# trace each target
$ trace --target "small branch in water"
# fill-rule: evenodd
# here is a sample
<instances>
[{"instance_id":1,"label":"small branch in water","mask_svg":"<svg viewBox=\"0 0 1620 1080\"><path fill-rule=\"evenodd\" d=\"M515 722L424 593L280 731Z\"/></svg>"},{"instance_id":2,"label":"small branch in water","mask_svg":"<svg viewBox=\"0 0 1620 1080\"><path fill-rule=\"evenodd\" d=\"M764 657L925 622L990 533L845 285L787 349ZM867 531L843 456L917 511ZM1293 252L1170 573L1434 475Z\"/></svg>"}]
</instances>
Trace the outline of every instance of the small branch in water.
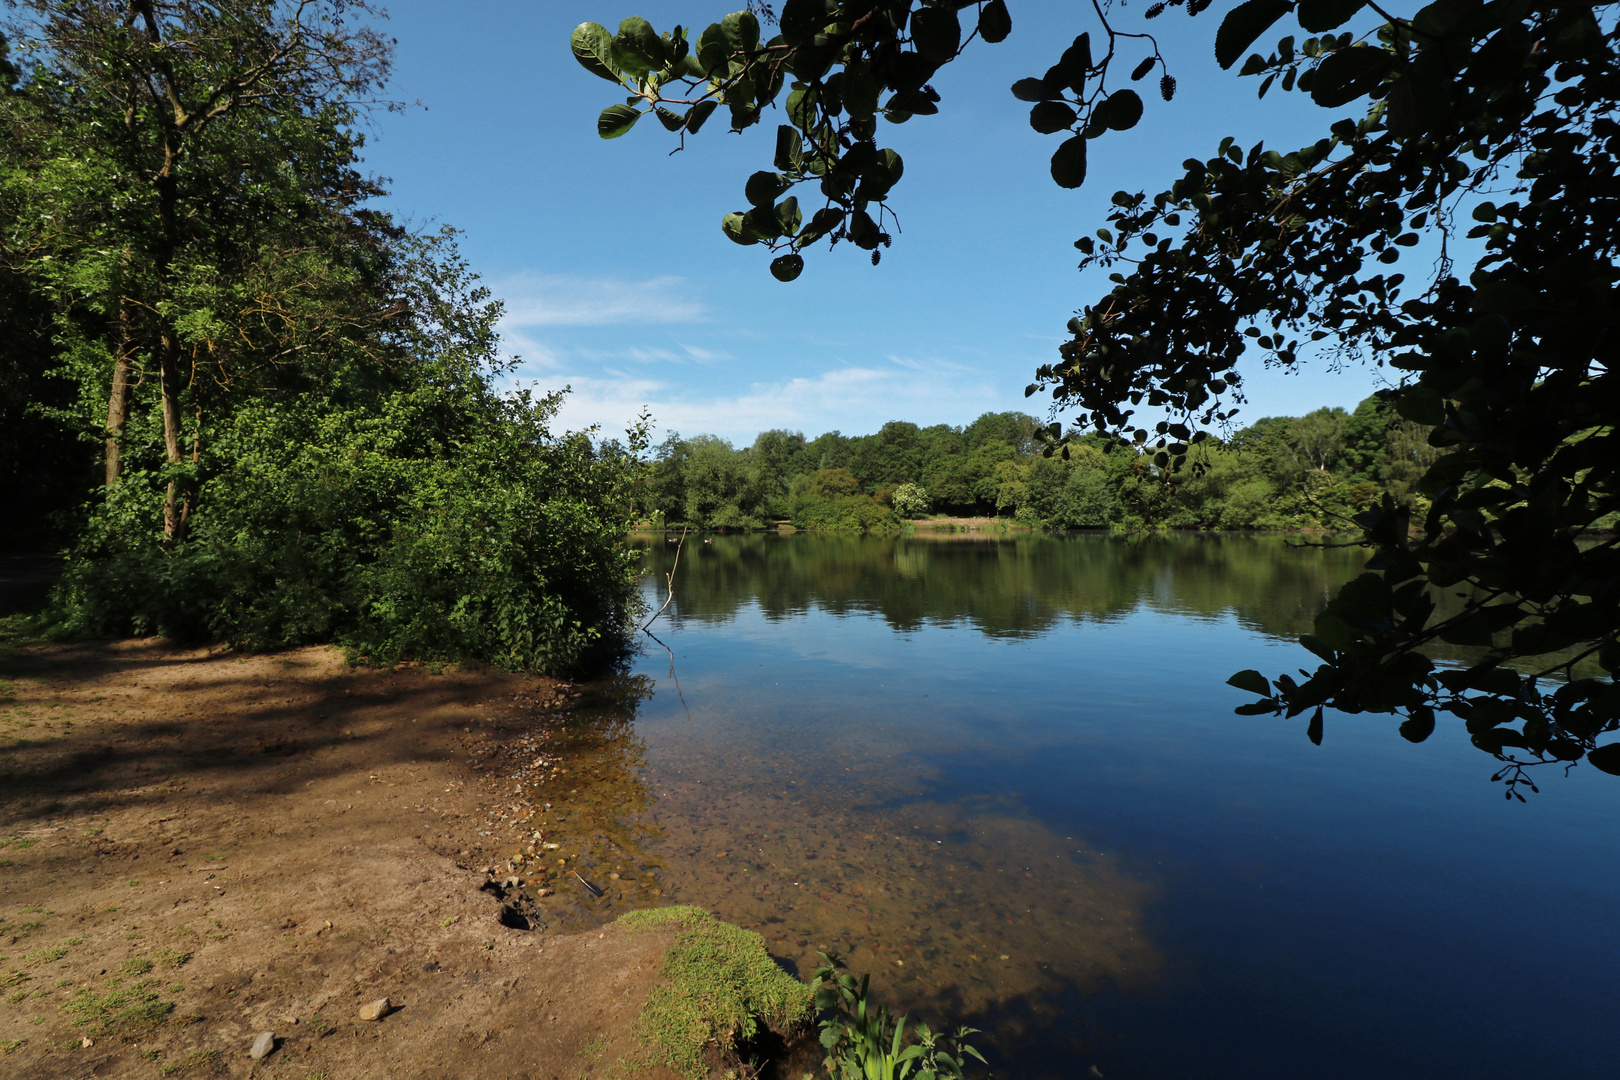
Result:
<instances>
[{"instance_id":1,"label":"small branch in water","mask_svg":"<svg viewBox=\"0 0 1620 1080\"><path fill-rule=\"evenodd\" d=\"M602 890L585 879L575 871L570 871L591 893L594 896L600 898L603 894Z\"/></svg>"},{"instance_id":2,"label":"small branch in water","mask_svg":"<svg viewBox=\"0 0 1620 1080\"><path fill-rule=\"evenodd\" d=\"M642 632L665 648L669 656L669 673L687 716L688 721L691 722L691 716L689 707L685 701L678 679L673 651L669 646L649 630L644 628Z\"/></svg>"},{"instance_id":3,"label":"small branch in water","mask_svg":"<svg viewBox=\"0 0 1620 1080\"><path fill-rule=\"evenodd\" d=\"M646 622L641 629L645 631L663 612L673 598L673 578L677 569L681 552L688 529L684 527L678 545L674 561L669 572L666 576L666 599L660 607Z\"/></svg>"}]
</instances>

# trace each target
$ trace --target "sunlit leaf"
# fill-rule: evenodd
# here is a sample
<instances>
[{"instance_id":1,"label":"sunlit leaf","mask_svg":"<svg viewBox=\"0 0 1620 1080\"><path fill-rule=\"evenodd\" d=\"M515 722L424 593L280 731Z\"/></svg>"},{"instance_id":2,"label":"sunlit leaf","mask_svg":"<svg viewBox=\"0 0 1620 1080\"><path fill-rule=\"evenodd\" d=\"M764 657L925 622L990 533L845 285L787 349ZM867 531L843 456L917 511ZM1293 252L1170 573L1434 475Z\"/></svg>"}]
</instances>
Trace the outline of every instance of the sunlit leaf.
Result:
<instances>
[{"instance_id":1,"label":"sunlit leaf","mask_svg":"<svg viewBox=\"0 0 1620 1080\"><path fill-rule=\"evenodd\" d=\"M592 22L585 22L576 27L571 37L571 49L576 59L586 70L617 84L620 80L612 65L612 34L602 25Z\"/></svg>"},{"instance_id":2,"label":"sunlit leaf","mask_svg":"<svg viewBox=\"0 0 1620 1080\"><path fill-rule=\"evenodd\" d=\"M599 136L604 139L618 138L630 130L642 115L638 110L628 105L612 105L603 110L599 116L597 124Z\"/></svg>"}]
</instances>

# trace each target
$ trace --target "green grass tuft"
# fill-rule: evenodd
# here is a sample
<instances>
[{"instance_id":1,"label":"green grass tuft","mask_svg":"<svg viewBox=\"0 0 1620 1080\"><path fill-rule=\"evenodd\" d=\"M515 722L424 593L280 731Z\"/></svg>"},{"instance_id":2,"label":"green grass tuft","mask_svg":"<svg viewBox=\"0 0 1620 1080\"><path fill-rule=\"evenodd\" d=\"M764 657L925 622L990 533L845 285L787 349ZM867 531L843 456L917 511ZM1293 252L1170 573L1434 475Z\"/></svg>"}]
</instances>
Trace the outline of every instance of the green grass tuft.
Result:
<instances>
[{"instance_id":1,"label":"green grass tuft","mask_svg":"<svg viewBox=\"0 0 1620 1080\"><path fill-rule=\"evenodd\" d=\"M651 991L636 1026L654 1061L697 1080L705 1075L701 1050L712 1041L725 1053L758 1034L761 1023L783 1032L810 1019L812 1006L810 990L771 961L760 935L723 922L697 907L678 906L631 912L617 922L630 933L677 929L676 939L664 955L661 980Z\"/></svg>"},{"instance_id":2,"label":"green grass tuft","mask_svg":"<svg viewBox=\"0 0 1620 1080\"><path fill-rule=\"evenodd\" d=\"M120 968L121 974L132 977L144 975L151 971L154 965L152 961L144 957L134 957L127 960Z\"/></svg>"},{"instance_id":3,"label":"green grass tuft","mask_svg":"<svg viewBox=\"0 0 1620 1080\"><path fill-rule=\"evenodd\" d=\"M174 1009L174 1003L160 1000L150 981L139 982L129 987L121 987L116 980L109 980L107 992L99 997L90 989L82 989L73 1001L62 1007L75 1017L75 1023L94 1037L103 1037L115 1033L128 1036L149 1030L163 1022Z\"/></svg>"},{"instance_id":4,"label":"green grass tuft","mask_svg":"<svg viewBox=\"0 0 1620 1080\"><path fill-rule=\"evenodd\" d=\"M193 957L191 952L176 948L162 948L155 951L156 958L168 967L178 969L187 963Z\"/></svg>"}]
</instances>

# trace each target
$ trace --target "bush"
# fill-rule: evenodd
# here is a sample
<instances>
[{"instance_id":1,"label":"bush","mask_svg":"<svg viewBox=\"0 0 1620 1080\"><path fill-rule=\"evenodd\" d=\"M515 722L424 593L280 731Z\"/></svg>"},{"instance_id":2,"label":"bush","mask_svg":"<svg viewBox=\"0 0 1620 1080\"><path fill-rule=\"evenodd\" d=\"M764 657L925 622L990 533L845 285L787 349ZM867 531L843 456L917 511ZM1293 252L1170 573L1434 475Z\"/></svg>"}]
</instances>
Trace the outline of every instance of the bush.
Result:
<instances>
[{"instance_id":1,"label":"bush","mask_svg":"<svg viewBox=\"0 0 1620 1080\"><path fill-rule=\"evenodd\" d=\"M908 519L921 517L929 511L932 504L927 492L921 487L912 483L905 483L898 486L893 493L891 503L893 509L897 516Z\"/></svg>"},{"instance_id":2,"label":"bush","mask_svg":"<svg viewBox=\"0 0 1620 1080\"><path fill-rule=\"evenodd\" d=\"M157 470L127 473L95 513L53 596L48 628L61 635L159 635L267 648L330 641L378 662L411 657L488 662L504 668L558 671L575 667L594 649L619 640L633 601L634 558L620 544L627 522L628 453L615 445L596 447L581 433L553 437L546 429L561 396L498 398L475 371L458 378L397 391L366 407L335 408L310 394L289 405L260 402L236 412L198 465L197 507L186 544L166 549L158 529L165 479Z\"/></svg>"},{"instance_id":3,"label":"bush","mask_svg":"<svg viewBox=\"0 0 1620 1080\"><path fill-rule=\"evenodd\" d=\"M901 524L893 511L864 494L828 498L808 496L799 499L793 514L792 521L796 528L808 530L893 533L900 531Z\"/></svg>"}]
</instances>

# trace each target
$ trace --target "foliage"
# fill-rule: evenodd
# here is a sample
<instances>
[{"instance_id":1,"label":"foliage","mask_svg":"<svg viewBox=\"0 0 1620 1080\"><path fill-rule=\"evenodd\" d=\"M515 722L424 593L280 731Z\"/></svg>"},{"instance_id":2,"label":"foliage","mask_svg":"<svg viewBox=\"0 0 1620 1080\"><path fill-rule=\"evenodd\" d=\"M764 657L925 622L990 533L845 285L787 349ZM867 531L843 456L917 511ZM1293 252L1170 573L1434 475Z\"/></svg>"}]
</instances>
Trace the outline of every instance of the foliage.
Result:
<instances>
[{"instance_id":1,"label":"foliage","mask_svg":"<svg viewBox=\"0 0 1620 1080\"><path fill-rule=\"evenodd\" d=\"M699 907L677 906L631 912L620 918L618 925L630 932L676 930L676 937L662 959L661 979L651 992L636 1026L657 1062L683 1075L700 1078L706 1075L700 1052L712 1042L728 1053L757 1036L762 1023L784 1033L809 1019L812 995L770 958L759 935L720 921Z\"/></svg>"},{"instance_id":2,"label":"foliage","mask_svg":"<svg viewBox=\"0 0 1620 1080\"><path fill-rule=\"evenodd\" d=\"M1289 152L1221 140L1213 157L1187 159L1184 176L1156 195L1118 191L1107 226L1076 242L1085 266L1111 268L1111 290L1072 319L1058 360L1039 369L1029 392L1051 389L1056 414L1147 449L1155 469L1176 471L1243 400L1241 360L1292 367L1318 354L1375 362L1400 374L1381 400L1402 420L1430 428L1423 446L1403 438L1399 483L1424 500L1414 508L1394 492L1356 517L1373 555L1365 575L1346 586L1304 643L1322 662L1302 679L1244 674L1237 683L1262 697L1245 712L1312 715L1307 734L1319 741L1325 709L1399 714L1407 739L1426 739L1440 710L1463 718L1476 745L1502 759L1510 798L1528 783L1527 766L1580 762L1620 775L1620 743L1597 740L1620 729L1620 540L1582 537L1617 521L1617 378L1608 359L1617 330L1620 31L1612 5L1518 0L1438 0L1403 18L1357 0L1244 0L1224 15L1213 44L1220 66L1309 98L1334 114L1315 143ZM788 87L775 172L754 173L745 189L753 209L725 220L731 239L789 249L771 265L779 278L796 277L805 245L825 235L876 251L900 159L875 145L876 120L936 111L928 76L960 53L964 36L953 6L906 0L797 0L782 9L782 35L761 45L753 19L735 15L703 32L693 53L680 32L663 41L641 19L626 20L616 37L588 24L575 33L576 53L596 73L629 86L653 109L676 81L692 86L691 113L661 119L684 134L714 100L728 103L739 130ZM1014 84L1037 132L1068 132L1051 165L1061 186L1083 183L1089 141L1142 116L1142 97L1107 83L1122 64L1138 79L1158 70L1165 100L1176 90L1154 37L1117 30L1110 6L1092 5L1108 43L1100 58L1083 33L1044 75ZM1440 672L1429 655L1445 643L1484 648L1482 660ZM828 204L805 224L790 187L817 177ZM981 6L977 34L996 42L1011 28L1002 4ZM1243 58L1274 25L1291 14L1304 34ZM1159 0L1144 11L1150 20L1177 6L1196 16L1208 0ZM1436 619L1437 592L1462 592L1462 609ZM1416 283L1404 272L1423 251L1438 255ZM1591 658L1604 675L1576 675ZM637 109L613 107L626 126Z\"/></svg>"},{"instance_id":3,"label":"foliage","mask_svg":"<svg viewBox=\"0 0 1620 1080\"><path fill-rule=\"evenodd\" d=\"M7 28L20 70L0 94L0 204L10 213L0 234L0 319L24 332L0 369L0 408L11 416L11 386L33 396L24 415L72 447L62 462L41 462L59 504L74 507L70 556L46 620L57 634L163 634L264 647L331 640L378 661L410 655L482 660L508 667L563 669L621 636L633 598L633 568L620 546L640 429L627 445L550 432L558 397L499 391L498 308L455 252L452 233L415 237L366 204L383 191L359 172L360 120L389 72L392 44L364 24L364 3L237 0L211 5L134 0L126 6L27 0Z\"/></svg>"},{"instance_id":4,"label":"foliage","mask_svg":"<svg viewBox=\"0 0 1620 1080\"><path fill-rule=\"evenodd\" d=\"M787 517L800 529L892 531L931 508L968 516L1000 515L1036 527L1056 529L1107 528L1283 529L1351 527L1351 518L1389 493L1400 503L1427 506L1412 494L1405 446L1420 445L1427 430L1395 417L1373 397L1348 419L1342 410L1324 409L1300 418L1267 418L1222 440L1209 440L1197 449L1197 468L1168 474L1135 449L1097 436L1072 435L1062 454L1045 457L1036 418L1013 413L988 413L963 428L890 422L873 435L846 437L836 431L808 441L802 434L770 430L742 450L711 436L666 438L638 494L642 513L663 523L704 528L744 528Z\"/></svg>"},{"instance_id":5,"label":"foliage","mask_svg":"<svg viewBox=\"0 0 1620 1080\"><path fill-rule=\"evenodd\" d=\"M477 350L491 346L498 310L453 262L439 260L445 239L424 245L421 255L450 293L436 299L461 326L440 331L460 337L467 349L452 349L389 388L340 400L322 395L244 402L217 425L195 468L198 507L184 548L170 550L155 529L165 492L160 470L130 468L96 510L54 595L54 630L70 635L135 633L230 641L257 648L331 640L377 662L407 657L480 660L511 668L567 668L618 636L629 614L633 568L619 541L625 520L630 451L611 443L598 447L584 435L552 436L547 429L561 396L497 395Z\"/></svg>"},{"instance_id":6,"label":"foliage","mask_svg":"<svg viewBox=\"0 0 1620 1080\"><path fill-rule=\"evenodd\" d=\"M1080 420L1117 431L1129 425L1124 402L1145 400L1189 421L1219 417L1214 398L1251 342L1286 366L1300 362L1297 334L1393 366L1405 378L1384 400L1402 419L1434 426L1426 442L1445 456L1415 459L1404 478L1431 502L1419 522L1392 499L1358 517L1375 554L1367 573L1345 587L1303 642L1323 663L1302 679L1237 677L1263 699L1246 712L1311 713L1308 735L1320 742L1324 709L1402 713L1406 738L1426 739L1439 709L1463 718L1476 745L1503 759L1509 797L1528 781L1526 764L1581 760L1620 775L1620 748L1596 740L1620 726L1620 694L1611 675L1620 664L1620 556L1613 539L1583 542L1582 532L1611 523L1620 504L1615 487L1617 397L1604 343L1615 331L1616 171L1620 132L1612 118L1620 83L1613 18L1600 25L1590 8L1521 3L1481 5L1447 1L1402 18L1308 39L1247 60L1244 71L1297 88L1328 109L1370 97L1362 118L1335 121L1323 140L1291 154L1221 145L1218 158L1189 162L1186 176L1154 198L1121 193L1100 247L1081 241L1090 259L1112 264L1137 240L1149 246L1108 296L1077 319L1062 362L1041 371L1061 402L1080 406ZM1425 286L1403 300L1404 274L1363 271L1369 262L1389 267L1427 234L1452 238L1459 211L1474 219L1471 273L1459 278L1448 246ZM1227 17L1222 33L1244 37L1228 64L1289 7L1244 5ZM1485 647L1484 658L1460 670L1437 671L1427 652L1436 642ZM1356 8L1301 5L1296 14L1307 33L1338 30ZM1188 442L1185 426L1160 424L1162 454L1178 459ZM1464 606L1437 618L1435 590L1463 591ZM1608 678L1576 678L1575 664L1594 656Z\"/></svg>"},{"instance_id":7,"label":"foliage","mask_svg":"<svg viewBox=\"0 0 1620 1080\"><path fill-rule=\"evenodd\" d=\"M891 504L896 515L902 518L916 518L925 515L931 507L931 500L925 490L915 483L907 482L900 484L895 490L891 498Z\"/></svg>"},{"instance_id":8,"label":"foliage","mask_svg":"<svg viewBox=\"0 0 1620 1080\"><path fill-rule=\"evenodd\" d=\"M838 956L821 953L825 965L816 971L812 984L816 1008L822 1012L820 1044L828 1051L825 1065L828 1075L836 1080L902 1080L914 1074L919 1080L962 1077L968 1056L984 1062L981 1053L965 1040L979 1029L962 1027L954 1034L936 1033L919 1021L913 1029L914 1043L906 1038L907 1017L891 1018L884 1006L871 1007L868 975L856 981Z\"/></svg>"}]
</instances>

